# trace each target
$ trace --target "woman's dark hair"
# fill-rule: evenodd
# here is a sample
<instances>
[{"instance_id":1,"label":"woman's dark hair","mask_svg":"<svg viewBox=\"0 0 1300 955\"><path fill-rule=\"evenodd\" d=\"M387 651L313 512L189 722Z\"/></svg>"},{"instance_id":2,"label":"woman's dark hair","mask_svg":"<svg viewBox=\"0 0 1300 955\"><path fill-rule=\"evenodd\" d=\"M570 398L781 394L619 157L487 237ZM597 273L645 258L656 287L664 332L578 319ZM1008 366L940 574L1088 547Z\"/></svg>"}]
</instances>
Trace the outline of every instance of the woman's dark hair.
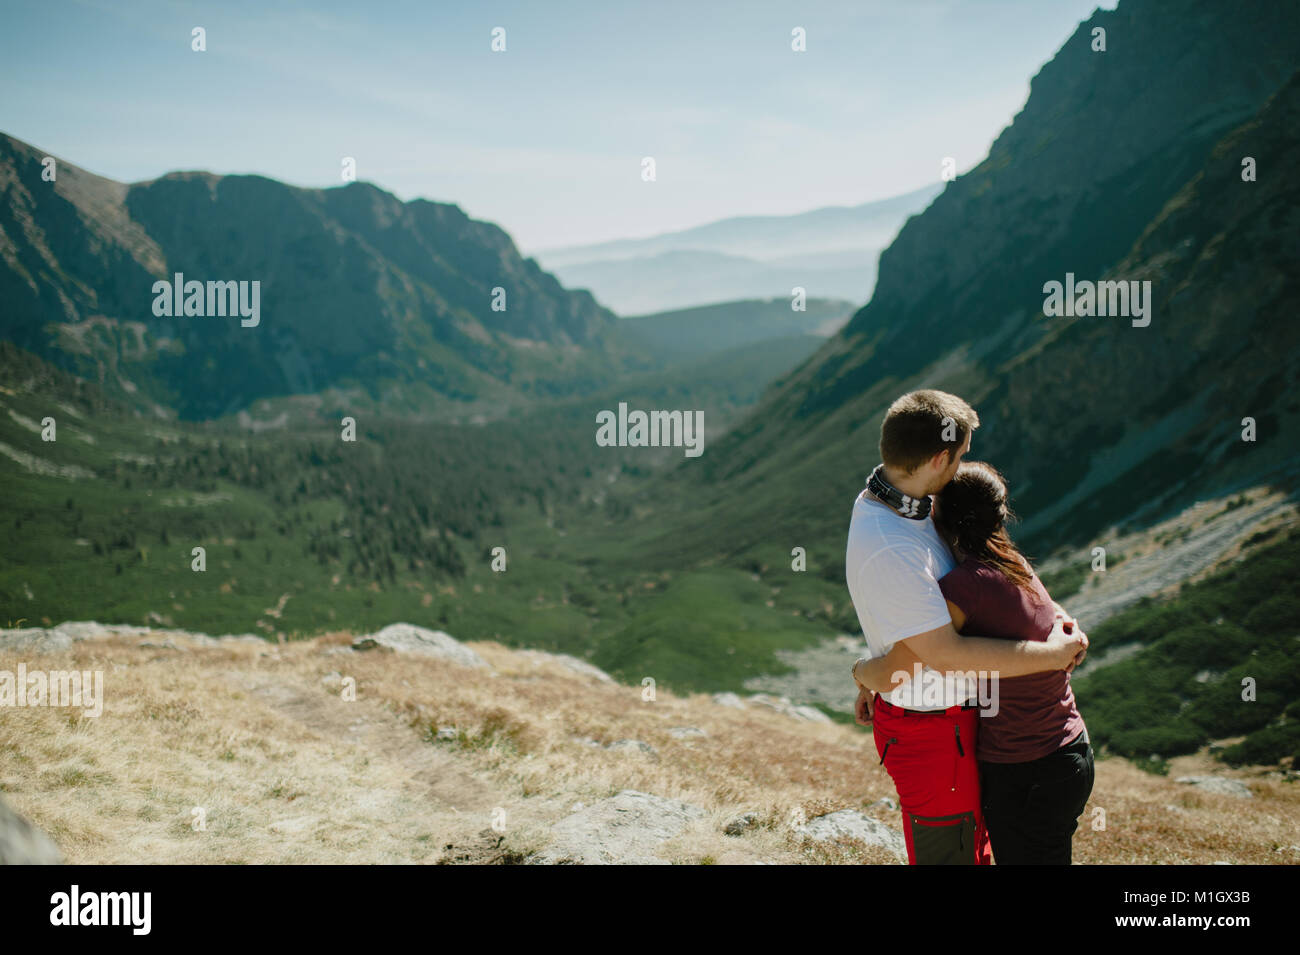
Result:
<instances>
[{"instance_id":1,"label":"woman's dark hair","mask_svg":"<svg viewBox=\"0 0 1300 955\"><path fill-rule=\"evenodd\" d=\"M935 518L936 526L951 547L994 568L1016 585L1025 589L1031 589L1033 573L1028 560L1021 555L1007 533L1006 524L1015 518L1009 507L1005 480L995 468L985 462L969 461L961 464L952 480L937 495L938 506Z\"/></svg>"}]
</instances>

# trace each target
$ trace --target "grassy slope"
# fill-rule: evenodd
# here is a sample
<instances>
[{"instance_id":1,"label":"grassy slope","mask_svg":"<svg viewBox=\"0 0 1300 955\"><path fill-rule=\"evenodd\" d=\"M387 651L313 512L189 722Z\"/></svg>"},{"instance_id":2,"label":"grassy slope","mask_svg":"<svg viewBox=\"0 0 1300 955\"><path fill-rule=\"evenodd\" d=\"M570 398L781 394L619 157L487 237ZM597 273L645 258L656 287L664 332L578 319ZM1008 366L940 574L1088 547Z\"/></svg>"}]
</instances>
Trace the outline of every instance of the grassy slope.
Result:
<instances>
[{"instance_id":1,"label":"grassy slope","mask_svg":"<svg viewBox=\"0 0 1300 955\"><path fill-rule=\"evenodd\" d=\"M1300 599L1295 596L1295 572L1300 563L1300 531L1293 531L1283 541L1246 553L1240 560L1201 581L1183 586L1175 598L1143 603L1110 619L1090 634L1095 655L1124 646L1141 646L1137 653L1089 674L1085 665L1077 684L1077 693L1095 738L1117 753L1138 757L1179 755L1194 752L1214 740L1239 738L1217 749L1229 763L1277 763L1300 754ZM1254 700L1245 700L1244 681L1254 681Z\"/></svg>"},{"instance_id":2,"label":"grassy slope","mask_svg":"<svg viewBox=\"0 0 1300 955\"><path fill-rule=\"evenodd\" d=\"M275 648L232 642L210 647L176 635L169 650L123 634L39 657L48 668L105 670L105 709L97 719L46 706L15 709L0 722L0 785L8 802L52 835L72 863L265 863L520 862L547 844L552 826L572 810L626 788L689 801L707 815L660 851L680 863L889 863L889 853L857 843L815 844L791 830L791 821L849 807L898 828L898 814L877 803L895 792L866 732L859 727L801 722L754 706L739 710L663 691L646 703L639 688L600 682L489 642L472 645L495 669L471 670L437 660L345 649L346 635L331 635ZM1184 787L1113 757L1098 762L1096 786L1073 843L1077 863L1295 863L1297 859L1297 787L1266 772L1227 771L1250 786L1256 798L1243 800ZM722 834L726 821L744 810L756 813L757 827L736 839ZM656 758L604 749L602 745L630 737L655 747ZM1173 767L1178 774L1206 771L1204 757L1179 757ZM702 729L703 737L676 739L669 732L680 725ZM356 700L341 699L340 677L356 679ZM32 658L0 650L1 670ZM489 831L500 809L505 810L503 839ZM194 807L205 811L205 828L192 828ZM453 739L438 741L436 728L455 727ZM1097 808L1105 810L1105 829L1093 828Z\"/></svg>"},{"instance_id":3,"label":"grassy slope","mask_svg":"<svg viewBox=\"0 0 1300 955\"><path fill-rule=\"evenodd\" d=\"M363 632L400 619L446 629L460 637L497 639L589 656L631 681L650 674L665 686L735 688L757 671L783 669L770 650L813 642L826 632L823 608L837 598L835 581L778 569L759 584L749 568L716 568L695 578L673 580L647 565L642 540L657 529L635 518L642 490L665 464L682 460L680 450L602 449L594 445L594 410L626 400L634 407L704 407L707 432L723 427L728 416L756 398L764 381L788 365L792 342L775 339L628 382L616 391L481 428L359 419L357 444L342 443L335 425L318 422L255 435L225 426L150 421L76 394L96 392L21 353L6 351L0 440L32 466L82 468L78 479L33 472L5 456L0 461L6 494L0 514L23 545L0 552L0 618L46 625L73 618L169 625L207 632L303 635L343 626ZM58 420L58 441L44 443L34 429L47 414ZM491 570L491 548L507 548L507 572ZM207 571L193 571L191 549L205 547Z\"/></svg>"},{"instance_id":4,"label":"grassy slope","mask_svg":"<svg viewBox=\"0 0 1300 955\"><path fill-rule=\"evenodd\" d=\"M738 301L658 313L624 319L618 327L626 333L652 344L656 349L673 356L697 357L776 338L823 335L838 329L853 311L851 303L824 299L809 299L803 312L794 312L788 299L766 299Z\"/></svg>"}]
</instances>

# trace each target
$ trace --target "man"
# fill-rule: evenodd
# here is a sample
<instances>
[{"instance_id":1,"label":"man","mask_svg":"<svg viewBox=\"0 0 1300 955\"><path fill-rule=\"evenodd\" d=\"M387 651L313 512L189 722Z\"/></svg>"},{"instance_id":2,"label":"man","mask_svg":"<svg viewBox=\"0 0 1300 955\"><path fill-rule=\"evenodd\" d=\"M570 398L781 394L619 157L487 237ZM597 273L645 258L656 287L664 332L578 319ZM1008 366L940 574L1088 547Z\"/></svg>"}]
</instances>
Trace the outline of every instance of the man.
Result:
<instances>
[{"instance_id":1,"label":"man","mask_svg":"<svg viewBox=\"0 0 1300 955\"><path fill-rule=\"evenodd\" d=\"M888 410L881 425L880 463L854 504L846 554L846 579L869 652L852 669L860 689L856 708L858 723L873 721L877 752L894 781L900 799L909 864L989 864L990 852L980 804L975 746L978 712L975 687L961 674L982 671L1006 677L1073 667L1086 651L1087 637L1059 612L1055 630L1046 642L997 640L957 635L938 582L955 564L930 519L931 495L943 488L955 474L980 419L964 400L944 392L925 389L902 396ZM879 696L867 687L893 687L884 657L900 641L924 664L918 676Z\"/></svg>"}]
</instances>

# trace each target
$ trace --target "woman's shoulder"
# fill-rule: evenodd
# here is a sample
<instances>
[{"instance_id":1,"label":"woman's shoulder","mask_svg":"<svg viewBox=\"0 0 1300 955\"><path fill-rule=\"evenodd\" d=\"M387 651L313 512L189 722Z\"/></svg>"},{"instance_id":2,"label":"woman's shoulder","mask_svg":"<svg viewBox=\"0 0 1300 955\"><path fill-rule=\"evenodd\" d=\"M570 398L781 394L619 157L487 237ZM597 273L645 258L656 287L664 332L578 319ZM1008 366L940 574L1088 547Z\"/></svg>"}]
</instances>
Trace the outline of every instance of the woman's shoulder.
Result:
<instances>
[{"instance_id":1,"label":"woman's shoulder","mask_svg":"<svg viewBox=\"0 0 1300 955\"><path fill-rule=\"evenodd\" d=\"M982 560L972 557L968 557L959 563L956 569L964 575L977 580L998 580L1005 579L1003 574L995 567Z\"/></svg>"},{"instance_id":2,"label":"woman's shoulder","mask_svg":"<svg viewBox=\"0 0 1300 955\"><path fill-rule=\"evenodd\" d=\"M971 558L967 558L956 563L954 567L938 581L946 598L953 599L954 595L964 593L980 586L988 580L987 574L990 569L981 562Z\"/></svg>"},{"instance_id":3,"label":"woman's shoulder","mask_svg":"<svg viewBox=\"0 0 1300 955\"><path fill-rule=\"evenodd\" d=\"M1038 575L1032 568L1030 568L1031 576L1031 586L1039 598L1049 604L1053 604L1053 599Z\"/></svg>"},{"instance_id":4,"label":"woman's shoulder","mask_svg":"<svg viewBox=\"0 0 1300 955\"><path fill-rule=\"evenodd\" d=\"M977 558L966 558L957 564L951 572L942 581L946 581L951 577L953 586L970 587L977 587L984 590L991 587L1009 594L1013 593L1024 594L1024 589L1019 586L997 567ZM1040 600L1050 603L1051 599L1044 586L1031 566L1029 569L1031 576L1030 591Z\"/></svg>"}]
</instances>

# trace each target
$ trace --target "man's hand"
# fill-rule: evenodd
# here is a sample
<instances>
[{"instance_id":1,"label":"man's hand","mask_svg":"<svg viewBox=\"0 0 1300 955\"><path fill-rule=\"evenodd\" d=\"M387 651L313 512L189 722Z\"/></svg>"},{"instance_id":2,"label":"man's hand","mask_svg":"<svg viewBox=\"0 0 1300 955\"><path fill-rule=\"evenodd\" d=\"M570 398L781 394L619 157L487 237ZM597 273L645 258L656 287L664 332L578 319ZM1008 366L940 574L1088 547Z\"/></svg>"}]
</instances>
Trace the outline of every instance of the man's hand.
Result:
<instances>
[{"instance_id":1,"label":"man's hand","mask_svg":"<svg viewBox=\"0 0 1300 955\"><path fill-rule=\"evenodd\" d=\"M1087 637L1074 618L1065 613L1058 605L1053 629L1047 640L1048 645L1052 647L1060 662L1059 669L1069 672L1084 661L1089 642Z\"/></svg>"},{"instance_id":2,"label":"man's hand","mask_svg":"<svg viewBox=\"0 0 1300 955\"><path fill-rule=\"evenodd\" d=\"M919 663L919 658L901 641L894 644L887 655L871 659L862 657L857 660L852 671L853 678L859 687L886 694L903 685L911 677L913 666Z\"/></svg>"},{"instance_id":3,"label":"man's hand","mask_svg":"<svg viewBox=\"0 0 1300 955\"><path fill-rule=\"evenodd\" d=\"M1082 663L1086 656L1087 638L1085 634L1075 618L1071 615L1058 603L1054 602L1058 619L1063 619L1066 631L1072 633L1076 633L1084 638L1084 649L1077 654L1071 666L1066 668L1066 672L1070 672L1076 667Z\"/></svg>"},{"instance_id":4,"label":"man's hand","mask_svg":"<svg viewBox=\"0 0 1300 955\"><path fill-rule=\"evenodd\" d=\"M859 725L870 726L874 715L874 692L859 684L859 693L854 707L855 719Z\"/></svg>"}]
</instances>

